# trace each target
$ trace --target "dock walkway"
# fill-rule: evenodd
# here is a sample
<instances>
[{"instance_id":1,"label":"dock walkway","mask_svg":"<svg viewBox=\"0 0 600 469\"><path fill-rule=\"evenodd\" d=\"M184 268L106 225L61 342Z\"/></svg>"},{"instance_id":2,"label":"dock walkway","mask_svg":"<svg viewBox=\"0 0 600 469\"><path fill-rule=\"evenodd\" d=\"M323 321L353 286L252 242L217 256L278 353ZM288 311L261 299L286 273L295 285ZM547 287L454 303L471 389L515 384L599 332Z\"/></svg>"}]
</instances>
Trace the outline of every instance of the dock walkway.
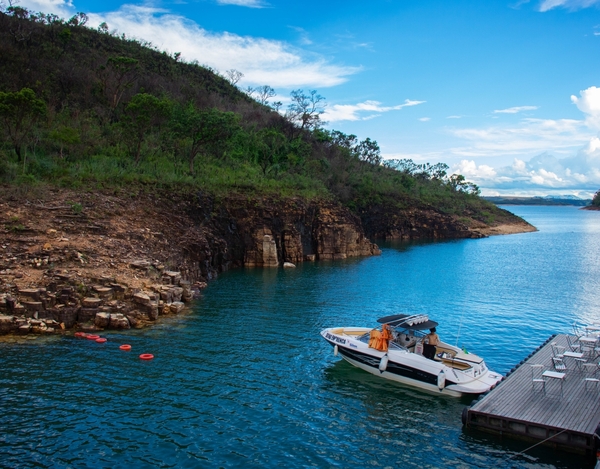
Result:
<instances>
[{"instance_id":1,"label":"dock walkway","mask_svg":"<svg viewBox=\"0 0 600 469\"><path fill-rule=\"evenodd\" d=\"M566 334L552 337L505 378L499 385L463 411L463 424L468 428L478 429L502 435L510 435L533 441L542 441L562 449L580 452L591 455L595 454L597 442L593 435L600 423L600 386L595 382L585 383L584 378L589 375L584 372L574 359L565 358L566 369L564 379L545 377L545 389L540 382L533 383L532 364L540 364L548 371L555 371L552 360L553 355L552 342L569 350Z\"/></svg>"}]
</instances>

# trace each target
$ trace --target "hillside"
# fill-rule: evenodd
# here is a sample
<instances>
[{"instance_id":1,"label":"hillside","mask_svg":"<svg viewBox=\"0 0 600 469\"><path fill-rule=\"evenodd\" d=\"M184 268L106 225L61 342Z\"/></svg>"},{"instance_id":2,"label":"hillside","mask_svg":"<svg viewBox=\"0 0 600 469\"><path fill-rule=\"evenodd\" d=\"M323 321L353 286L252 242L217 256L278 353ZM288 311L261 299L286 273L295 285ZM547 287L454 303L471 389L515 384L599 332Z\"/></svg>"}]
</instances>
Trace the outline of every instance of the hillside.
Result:
<instances>
[{"instance_id":1,"label":"hillside","mask_svg":"<svg viewBox=\"0 0 600 469\"><path fill-rule=\"evenodd\" d=\"M280 103L269 103L270 89L267 85L249 94L238 89L232 76L230 80L197 63L182 63L179 54L169 55L139 41L109 32L107 24L95 30L86 27L87 17L81 13L68 20L11 6L0 15L0 118L3 124L0 151L0 178L13 202L24 207L55 193L76 200L77 193L88 199L92 193L99 201L112 196L125 201L147 196L161 204L185 199L190 213L204 210L193 204L210 199L212 213L227 212L232 218L253 216L256 230L231 237L224 232L213 232L215 239L225 239L230 252L238 252L235 263L244 265L258 231L273 237L279 261L288 260L285 233L301 236L300 254L292 260L301 262L306 254L319 256L318 240L304 233L315 229L314 214L329 206L336 215L330 223L353 224L355 232L370 238L455 238L534 229L517 217L480 198L478 188L459 175L448 175L446 164L417 164L409 160L383 161L376 142L324 128L320 120L323 98L315 91L294 90L287 112L280 111ZM280 226L263 212L302 205L302 215L281 214L293 227ZM367 251L350 249L351 255Z\"/></svg>"},{"instance_id":2,"label":"hillside","mask_svg":"<svg viewBox=\"0 0 600 469\"><path fill-rule=\"evenodd\" d=\"M380 254L374 239L438 239L469 238L535 230L528 223L480 198L478 188L459 175L449 175L445 164L416 164L410 160L383 161L376 142L324 128L320 120L323 98L314 91L295 90L286 113L281 112L279 103L269 103L270 86L248 94L214 71L195 63L182 63L178 54L168 55L138 41L109 33L106 24L95 30L85 27L86 17L80 13L68 21L13 6L0 15L0 215L0 314L0 331L46 331L78 325L92 331L106 327L136 327L176 311L218 273L240 266L268 266Z\"/></svg>"}]
</instances>

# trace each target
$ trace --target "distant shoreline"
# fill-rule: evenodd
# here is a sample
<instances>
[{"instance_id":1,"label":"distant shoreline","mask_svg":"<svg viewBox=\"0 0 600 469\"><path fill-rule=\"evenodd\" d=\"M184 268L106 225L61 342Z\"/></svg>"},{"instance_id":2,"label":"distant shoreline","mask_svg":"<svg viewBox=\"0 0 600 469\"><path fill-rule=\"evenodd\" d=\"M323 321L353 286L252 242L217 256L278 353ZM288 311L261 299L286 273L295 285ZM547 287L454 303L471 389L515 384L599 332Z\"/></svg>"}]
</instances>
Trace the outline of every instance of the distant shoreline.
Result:
<instances>
[{"instance_id":1,"label":"distant shoreline","mask_svg":"<svg viewBox=\"0 0 600 469\"><path fill-rule=\"evenodd\" d=\"M590 199L553 198L539 197L529 197L507 196L502 197L498 196L483 196L482 198L497 205L529 205L552 206L575 206L586 207L590 205L593 200Z\"/></svg>"}]
</instances>

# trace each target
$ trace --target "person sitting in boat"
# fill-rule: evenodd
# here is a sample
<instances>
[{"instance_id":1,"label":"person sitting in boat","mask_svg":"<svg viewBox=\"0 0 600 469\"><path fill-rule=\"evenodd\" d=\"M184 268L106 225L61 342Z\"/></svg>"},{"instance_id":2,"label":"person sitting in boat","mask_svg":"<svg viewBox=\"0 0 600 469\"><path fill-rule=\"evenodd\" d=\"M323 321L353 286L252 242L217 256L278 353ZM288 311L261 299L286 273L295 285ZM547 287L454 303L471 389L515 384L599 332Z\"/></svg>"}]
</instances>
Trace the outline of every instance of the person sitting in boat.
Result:
<instances>
[{"instance_id":1,"label":"person sitting in boat","mask_svg":"<svg viewBox=\"0 0 600 469\"><path fill-rule=\"evenodd\" d=\"M430 359L434 359L436 352L436 346L440 344L440 340L435 327L430 329L430 333L424 337L423 354L426 358Z\"/></svg>"}]
</instances>

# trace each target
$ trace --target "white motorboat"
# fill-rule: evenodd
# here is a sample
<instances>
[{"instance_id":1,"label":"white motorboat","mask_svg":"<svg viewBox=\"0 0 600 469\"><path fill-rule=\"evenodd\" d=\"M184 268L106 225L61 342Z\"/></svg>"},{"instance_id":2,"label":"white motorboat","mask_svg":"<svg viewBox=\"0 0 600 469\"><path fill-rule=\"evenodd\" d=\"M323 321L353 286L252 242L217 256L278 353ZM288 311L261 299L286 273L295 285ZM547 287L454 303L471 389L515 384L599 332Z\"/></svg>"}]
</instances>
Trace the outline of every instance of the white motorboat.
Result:
<instances>
[{"instance_id":1,"label":"white motorboat","mask_svg":"<svg viewBox=\"0 0 600 469\"><path fill-rule=\"evenodd\" d=\"M472 394L476 395L489 391L502 379L502 375L489 370L482 358L472 353L468 353L455 346L440 341L436 346L426 344L426 337L424 331L437 327L438 323L430 320L427 315L411 315L399 314L380 318L377 322L382 325L376 328L346 327L329 328L321 331L321 336L334 347L334 352L353 365L377 376L434 392L457 396Z\"/></svg>"}]
</instances>

